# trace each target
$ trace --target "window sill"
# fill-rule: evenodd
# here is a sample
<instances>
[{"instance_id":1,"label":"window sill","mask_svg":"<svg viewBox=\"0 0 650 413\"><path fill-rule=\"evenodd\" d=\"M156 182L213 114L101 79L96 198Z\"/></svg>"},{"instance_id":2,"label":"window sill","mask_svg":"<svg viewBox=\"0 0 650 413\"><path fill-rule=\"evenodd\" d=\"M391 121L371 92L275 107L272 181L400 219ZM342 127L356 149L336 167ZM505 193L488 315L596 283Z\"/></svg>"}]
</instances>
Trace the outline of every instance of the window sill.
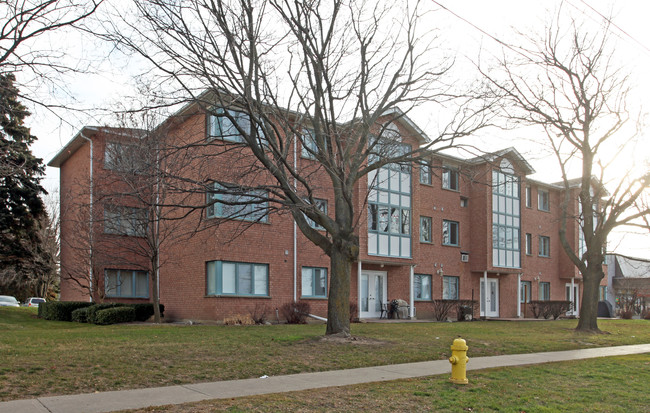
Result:
<instances>
[{"instance_id":1,"label":"window sill","mask_svg":"<svg viewBox=\"0 0 650 413\"><path fill-rule=\"evenodd\" d=\"M271 297L272 296L264 295L246 295L224 294L213 294L211 295L204 295L204 298L247 298L266 299L270 299Z\"/></svg>"},{"instance_id":2,"label":"window sill","mask_svg":"<svg viewBox=\"0 0 650 413\"><path fill-rule=\"evenodd\" d=\"M451 247L460 248L460 245L458 244L440 244L443 246L447 247Z\"/></svg>"},{"instance_id":3,"label":"window sill","mask_svg":"<svg viewBox=\"0 0 650 413\"><path fill-rule=\"evenodd\" d=\"M550 209L546 210L547 209L542 209L538 208L537 211L542 212L550 213Z\"/></svg>"},{"instance_id":4,"label":"window sill","mask_svg":"<svg viewBox=\"0 0 650 413\"><path fill-rule=\"evenodd\" d=\"M433 245L433 242L431 241L424 241L420 240L420 243L423 244Z\"/></svg>"},{"instance_id":5,"label":"window sill","mask_svg":"<svg viewBox=\"0 0 650 413\"><path fill-rule=\"evenodd\" d=\"M551 258L550 255L538 255L539 258Z\"/></svg>"},{"instance_id":6,"label":"window sill","mask_svg":"<svg viewBox=\"0 0 650 413\"><path fill-rule=\"evenodd\" d=\"M303 300L326 300L329 298L326 296L301 296L300 299Z\"/></svg>"},{"instance_id":7,"label":"window sill","mask_svg":"<svg viewBox=\"0 0 650 413\"><path fill-rule=\"evenodd\" d=\"M432 183L428 183L419 181L420 185L422 185L428 187L433 187L433 184Z\"/></svg>"},{"instance_id":8,"label":"window sill","mask_svg":"<svg viewBox=\"0 0 650 413\"><path fill-rule=\"evenodd\" d=\"M458 193L460 193L460 189L455 189L442 187L442 189L448 191Z\"/></svg>"}]
</instances>

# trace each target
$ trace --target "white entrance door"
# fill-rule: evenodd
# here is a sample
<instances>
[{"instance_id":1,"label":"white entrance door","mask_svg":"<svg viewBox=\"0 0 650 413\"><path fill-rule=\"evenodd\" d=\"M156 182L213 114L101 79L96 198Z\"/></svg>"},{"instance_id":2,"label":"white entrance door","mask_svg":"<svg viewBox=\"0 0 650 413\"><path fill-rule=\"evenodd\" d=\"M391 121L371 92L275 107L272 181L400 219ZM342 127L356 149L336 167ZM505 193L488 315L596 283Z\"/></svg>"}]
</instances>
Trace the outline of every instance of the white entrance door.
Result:
<instances>
[{"instance_id":1,"label":"white entrance door","mask_svg":"<svg viewBox=\"0 0 650 413\"><path fill-rule=\"evenodd\" d=\"M381 314L381 304L387 302L387 279L386 272L372 271L362 271L361 275L360 296L360 318L379 318Z\"/></svg>"},{"instance_id":2,"label":"white entrance door","mask_svg":"<svg viewBox=\"0 0 650 413\"><path fill-rule=\"evenodd\" d=\"M569 316L578 316L580 307L579 302L579 285L575 284L573 286L573 295L571 289L571 284L567 283L565 286L565 297L566 301L571 301L573 304L573 308L565 314Z\"/></svg>"},{"instance_id":3,"label":"white entrance door","mask_svg":"<svg viewBox=\"0 0 650 413\"><path fill-rule=\"evenodd\" d=\"M480 291L480 315L487 317L499 317L499 302L498 279L490 278L487 281L487 297L485 293L485 280L481 278Z\"/></svg>"}]
</instances>

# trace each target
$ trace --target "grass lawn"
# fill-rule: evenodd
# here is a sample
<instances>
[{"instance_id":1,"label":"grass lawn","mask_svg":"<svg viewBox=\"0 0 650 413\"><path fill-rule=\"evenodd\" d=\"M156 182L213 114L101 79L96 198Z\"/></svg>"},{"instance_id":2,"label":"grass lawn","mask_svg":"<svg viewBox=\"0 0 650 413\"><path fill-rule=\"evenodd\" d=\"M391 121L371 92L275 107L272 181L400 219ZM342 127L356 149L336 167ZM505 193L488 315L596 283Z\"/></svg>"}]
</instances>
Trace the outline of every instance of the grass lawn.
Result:
<instances>
[{"instance_id":1,"label":"grass lawn","mask_svg":"<svg viewBox=\"0 0 650 413\"><path fill-rule=\"evenodd\" d=\"M235 412L251 411L260 412L328 412L332 411L419 412L555 412L559 411L576 412L649 412L650 394L648 387L650 380L650 354L546 364L526 367L514 367L468 372L469 385L457 386L448 382L448 375L414 379L250 397L201 402L128 411L135 412L201 413L218 411Z\"/></svg>"},{"instance_id":2,"label":"grass lawn","mask_svg":"<svg viewBox=\"0 0 650 413\"><path fill-rule=\"evenodd\" d=\"M602 320L598 325L609 334L589 335L575 333L576 320L537 322L410 323L398 324L352 324L352 334L361 339L356 343L338 343L322 340L325 325L284 325L237 327L195 325L191 326L139 324L108 326L46 321L35 318L35 311L27 308L0 308L0 384L0 400L24 399L47 395L69 394L255 377L430 360L448 358L453 338L460 335L468 341L470 357L629 344L650 343L650 320Z\"/></svg>"}]
</instances>

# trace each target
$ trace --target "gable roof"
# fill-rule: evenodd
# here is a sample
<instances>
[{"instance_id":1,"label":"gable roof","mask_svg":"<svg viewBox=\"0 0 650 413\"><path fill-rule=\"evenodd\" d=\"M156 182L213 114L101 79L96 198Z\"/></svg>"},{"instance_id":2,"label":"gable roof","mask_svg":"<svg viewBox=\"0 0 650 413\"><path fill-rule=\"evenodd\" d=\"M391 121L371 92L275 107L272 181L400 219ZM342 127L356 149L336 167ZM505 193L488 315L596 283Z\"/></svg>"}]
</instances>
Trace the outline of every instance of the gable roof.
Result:
<instances>
[{"instance_id":1,"label":"gable roof","mask_svg":"<svg viewBox=\"0 0 650 413\"><path fill-rule=\"evenodd\" d=\"M472 164L477 164L493 162L497 159L501 158L506 157L516 162L519 167L524 170L526 175L531 174L536 172L532 167L520 153L514 147L510 147L494 152L488 153L469 159L465 162Z\"/></svg>"},{"instance_id":2,"label":"gable roof","mask_svg":"<svg viewBox=\"0 0 650 413\"><path fill-rule=\"evenodd\" d=\"M52 158L47 165L51 167L59 167L73 154L87 142L87 139L92 139L97 133L105 133L113 135L133 137L142 137L146 132L145 130L133 128L105 127L94 126L85 126Z\"/></svg>"}]
</instances>

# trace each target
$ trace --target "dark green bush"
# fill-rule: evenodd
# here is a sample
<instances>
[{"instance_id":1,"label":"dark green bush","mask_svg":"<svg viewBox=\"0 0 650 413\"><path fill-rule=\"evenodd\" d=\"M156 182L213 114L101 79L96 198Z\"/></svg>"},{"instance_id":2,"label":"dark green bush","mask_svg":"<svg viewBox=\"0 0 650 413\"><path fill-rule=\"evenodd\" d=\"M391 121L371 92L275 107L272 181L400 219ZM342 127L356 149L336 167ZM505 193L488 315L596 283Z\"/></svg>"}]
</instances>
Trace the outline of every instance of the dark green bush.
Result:
<instances>
[{"instance_id":1,"label":"dark green bush","mask_svg":"<svg viewBox=\"0 0 650 413\"><path fill-rule=\"evenodd\" d=\"M88 307L78 308L71 313L71 321L73 322L86 323L88 322L88 314L89 310L94 306L90 306Z\"/></svg>"},{"instance_id":2,"label":"dark green bush","mask_svg":"<svg viewBox=\"0 0 650 413\"><path fill-rule=\"evenodd\" d=\"M134 308L135 312L135 321L147 321L154 313L154 308L153 303L142 303L138 304L130 304L130 306ZM162 317L164 313L164 305L160 303L160 311Z\"/></svg>"},{"instance_id":3,"label":"dark green bush","mask_svg":"<svg viewBox=\"0 0 650 413\"><path fill-rule=\"evenodd\" d=\"M135 309L131 306L121 306L117 307L103 309L96 311L95 318L95 324L102 325L108 325L113 324L130 322L135 321Z\"/></svg>"},{"instance_id":4,"label":"dark green bush","mask_svg":"<svg viewBox=\"0 0 650 413\"><path fill-rule=\"evenodd\" d=\"M94 303L88 302L64 301L58 302L55 301L51 302L42 303L39 305L38 316L43 319L55 321L71 321L73 311L77 309L91 306Z\"/></svg>"},{"instance_id":5,"label":"dark green bush","mask_svg":"<svg viewBox=\"0 0 650 413\"><path fill-rule=\"evenodd\" d=\"M119 303L98 303L88 308L87 317L87 322L97 324L96 320L96 316L97 312L106 309L125 306L125 304Z\"/></svg>"}]
</instances>

